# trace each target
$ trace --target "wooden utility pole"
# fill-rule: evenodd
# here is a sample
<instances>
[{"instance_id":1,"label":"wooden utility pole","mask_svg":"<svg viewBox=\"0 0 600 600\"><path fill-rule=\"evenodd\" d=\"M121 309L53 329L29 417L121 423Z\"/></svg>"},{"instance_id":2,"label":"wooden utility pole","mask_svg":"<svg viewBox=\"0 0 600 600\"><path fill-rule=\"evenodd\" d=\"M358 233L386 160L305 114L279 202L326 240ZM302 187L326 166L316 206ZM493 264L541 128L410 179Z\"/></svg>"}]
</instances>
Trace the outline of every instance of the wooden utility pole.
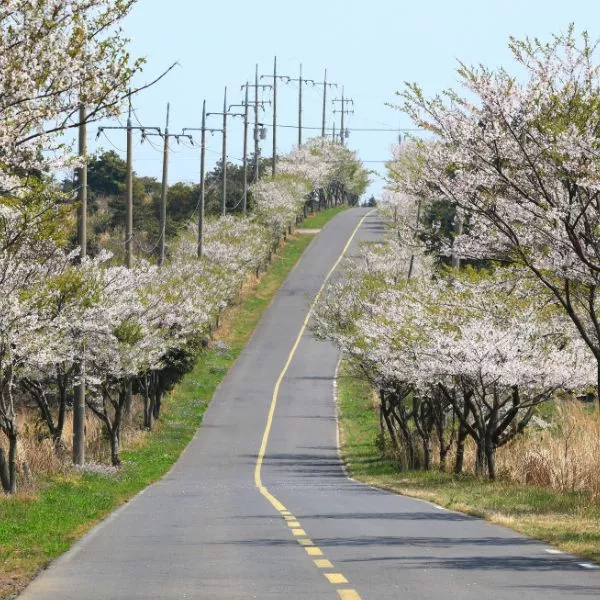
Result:
<instances>
[{"instance_id":1,"label":"wooden utility pole","mask_svg":"<svg viewBox=\"0 0 600 600\"><path fill-rule=\"evenodd\" d=\"M82 162L78 168L78 199L79 203L78 212L78 241L80 248L81 261L87 256L87 146L86 107L81 103L79 113L79 157ZM86 406L85 359L82 358L79 365L79 374L80 382L76 387L73 408L73 442L72 455L73 463L77 465L83 465L85 461L85 426Z\"/></svg>"}]
</instances>

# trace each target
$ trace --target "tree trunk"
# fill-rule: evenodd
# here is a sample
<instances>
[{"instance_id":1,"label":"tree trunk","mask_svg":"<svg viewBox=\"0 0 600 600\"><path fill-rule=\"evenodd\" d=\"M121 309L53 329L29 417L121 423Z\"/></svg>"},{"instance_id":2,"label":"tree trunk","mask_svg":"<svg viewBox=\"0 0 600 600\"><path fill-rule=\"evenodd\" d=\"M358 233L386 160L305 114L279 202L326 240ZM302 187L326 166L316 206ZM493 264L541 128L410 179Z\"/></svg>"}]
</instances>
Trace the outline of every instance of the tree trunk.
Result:
<instances>
[{"instance_id":1,"label":"tree trunk","mask_svg":"<svg viewBox=\"0 0 600 600\"><path fill-rule=\"evenodd\" d=\"M130 417L131 415L132 404L133 390L132 381L129 379L125 385L126 387L126 398L124 404L123 410L126 417Z\"/></svg>"},{"instance_id":2,"label":"tree trunk","mask_svg":"<svg viewBox=\"0 0 600 600\"><path fill-rule=\"evenodd\" d=\"M144 379L144 427L148 430L152 430L153 422L153 413L154 409L153 394L153 390L151 385L151 381L152 375L145 374Z\"/></svg>"},{"instance_id":3,"label":"tree trunk","mask_svg":"<svg viewBox=\"0 0 600 600\"><path fill-rule=\"evenodd\" d=\"M464 463L464 449L466 440L468 435L468 431L463 422L459 419L459 426L456 447L456 454L454 470L454 474L462 474ZM464 418L468 420L470 408L466 405L464 411Z\"/></svg>"},{"instance_id":4,"label":"tree trunk","mask_svg":"<svg viewBox=\"0 0 600 600\"><path fill-rule=\"evenodd\" d=\"M475 474L479 476L483 475L485 471L486 461L486 448L485 441L480 439L481 440L477 440L477 449L475 469Z\"/></svg>"},{"instance_id":5,"label":"tree trunk","mask_svg":"<svg viewBox=\"0 0 600 600\"><path fill-rule=\"evenodd\" d=\"M1 447L0 449L0 481L4 492L9 493L11 488L10 481L10 477L8 465L4 451Z\"/></svg>"},{"instance_id":6,"label":"tree trunk","mask_svg":"<svg viewBox=\"0 0 600 600\"><path fill-rule=\"evenodd\" d=\"M155 372L155 377L153 389L154 394L152 410L154 419L158 419L160 415L162 393L160 379L160 374L157 372Z\"/></svg>"},{"instance_id":7,"label":"tree trunk","mask_svg":"<svg viewBox=\"0 0 600 600\"><path fill-rule=\"evenodd\" d=\"M439 467L440 471L445 472L447 468L447 463L446 465L448 450L450 449L447 447L440 447L439 456Z\"/></svg>"},{"instance_id":8,"label":"tree trunk","mask_svg":"<svg viewBox=\"0 0 600 600\"><path fill-rule=\"evenodd\" d=\"M495 447L492 445L486 445L485 452L486 459L489 478L491 480L495 480L496 478L495 450Z\"/></svg>"},{"instance_id":9,"label":"tree trunk","mask_svg":"<svg viewBox=\"0 0 600 600\"><path fill-rule=\"evenodd\" d=\"M381 442L381 449L382 457L385 457L386 448L385 437L385 425L383 411L383 403L384 401L382 396L383 392L380 391L380 399L379 422Z\"/></svg>"},{"instance_id":10,"label":"tree trunk","mask_svg":"<svg viewBox=\"0 0 600 600\"><path fill-rule=\"evenodd\" d=\"M428 437L423 439L423 444L422 442L423 450L423 455L424 455L422 468L427 471L431 469L431 456L432 448L431 439Z\"/></svg>"},{"instance_id":11,"label":"tree trunk","mask_svg":"<svg viewBox=\"0 0 600 600\"><path fill-rule=\"evenodd\" d=\"M16 477L16 465L17 443L17 433L13 433L8 436L9 440L9 454L8 465L10 488L9 492L12 494L16 493L17 486Z\"/></svg>"},{"instance_id":12,"label":"tree trunk","mask_svg":"<svg viewBox=\"0 0 600 600\"><path fill-rule=\"evenodd\" d=\"M119 455L119 432L117 428L113 427L110 432L111 462L113 466L120 466L121 463Z\"/></svg>"}]
</instances>

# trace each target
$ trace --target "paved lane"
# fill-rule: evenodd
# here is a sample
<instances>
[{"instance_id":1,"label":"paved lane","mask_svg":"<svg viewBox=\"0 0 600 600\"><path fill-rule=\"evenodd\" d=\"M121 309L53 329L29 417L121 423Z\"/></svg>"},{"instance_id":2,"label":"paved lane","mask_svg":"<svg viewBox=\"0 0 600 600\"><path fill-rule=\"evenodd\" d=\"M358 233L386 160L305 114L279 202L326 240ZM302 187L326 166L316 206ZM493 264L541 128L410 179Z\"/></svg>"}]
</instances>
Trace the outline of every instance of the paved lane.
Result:
<instances>
[{"instance_id":1,"label":"paved lane","mask_svg":"<svg viewBox=\"0 0 600 600\"><path fill-rule=\"evenodd\" d=\"M330 221L326 232L315 239L274 300L246 348L222 384L206 414L204 424L173 470L100 526L37 578L23 595L23 599L155 599L341 598L345 600L391 598L531 599L600 597L600 572L584 572L571 557L548 555L544 546L500 528L417 501L374 490L345 478L338 458L332 386L338 355L330 345L314 340L308 331L303 334L281 386L262 469L262 483L283 506L279 512L259 493L254 482L254 467L275 385L302 326L311 301L365 211L353 208ZM382 226L374 215L359 230L356 241L379 239Z\"/></svg>"}]
</instances>

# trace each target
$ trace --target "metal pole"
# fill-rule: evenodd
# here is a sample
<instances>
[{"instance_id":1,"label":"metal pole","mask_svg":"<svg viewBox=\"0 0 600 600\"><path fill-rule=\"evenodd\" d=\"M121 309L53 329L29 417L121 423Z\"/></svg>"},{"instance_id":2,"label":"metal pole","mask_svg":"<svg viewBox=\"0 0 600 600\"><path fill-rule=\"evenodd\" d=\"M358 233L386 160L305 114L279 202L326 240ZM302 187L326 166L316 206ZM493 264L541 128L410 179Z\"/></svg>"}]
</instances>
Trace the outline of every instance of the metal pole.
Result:
<instances>
[{"instance_id":1,"label":"metal pole","mask_svg":"<svg viewBox=\"0 0 600 600\"><path fill-rule=\"evenodd\" d=\"M256 64L255 71L255 84L254 88L255 92L255 101L254 105L255 111L254 139L254 157L255 161L254 170L254 182L257 182L259 178L259 142L258 119L258 113L259 109L258 100L258 64Z\"/></svg>"},{"instance_id":2,"label":"metal pole","mask_svg":"<svg viewBox=\"0 0 600 600\"><path fill-rule=\"evenodd\" d=\"M275 176L276 172L277 147L276 144L277 118L277 60L275 56L274 60L273 83L273 125L272 130L273 141L272 164L272 176Z\"/></svg>"},{"instance_id":3,"label":"metal pole","mask_svg":"<svg viewBox=\"0 0 600 600\"><path fill-rule=\"evenodd\" d=\"M454 230L455 238L462 235L463 229L463 223L462 218L457 212L455 215ZM451 265L453 269L459 269L461 264L461 259L453 248L451 255Z\"/></svg>"},{"instance_id":4,"label":"metal pole","mask_svg":"<svg viewBox=\"0 0 600 600\"><path fill-rule=\"evenodd\" d=\"M246 83L245 89L244 112L243 154L243 214L246 215L247 213L248 181L247 164L247 150L248 118L248 83Z\"/></svg>"},{"instance_id":5,"label":"metal pole","mask_svg":"<svg viewBox=\"0 0 600 600\"><path fill-rule=\"evenodd\" d=\"M131 100L130 98L127 125L127 153L126 192L127 202L126 225L126 238L125 242L126 250L126 265L128 269L132 267L133 246L132 242L133 230L133 185L132 164L133 144L131 114Z\"/></svg>"},{"instance_id":6,"label":"metal pole","mask_svg":"<svg viewBox=\"0 0 600 600\"><path fill-rule=\"evenodd\" d=\"M302 144L302 89L303 85L302 72L302 64L300 64L299 85L299 94L298 117L298 146L300 147Z\"/></svg>"},{"instance_id":7,"label":"metal pole","mask_svg":"<svg viewBox=\"0 0 600 600\"><path fill-rule=\"evenodd\" d=\"M341 113L341 120L340 139L341 145L344 145L344 122L345 106L344 89L342 86Z\"/></svg>"},{"instance_id":8,"label":"metal pole","mask_svg":"<svg viewBox=\"0 0 600 600\"><path fill-rule=\"evenodd\" d=\"M163 264L165 259L166 220L167 196L168 177L169 131L169 120L170 106L168 102L167 105L166 126L165 128L163 154L163 166L161 190L160 221L160 228L159 251L158 262L159 266Z\"/></svg>"},{"instance_id":9,"label":"metal pole","mask_svg":"<svg viewBox=\"0 0 600 600\"><path fill-rule=\"evenodd\" d=\"M78 192L79 209L78 228L78 241L80 248L80 254L82 259L86 257L87 253L87 160L78 169L78 183L79 187ZM81 103L79 113L80 124L79 127L79 157L84 158L87 153L87 129L85 120L86 118L86 111L85 106Z\"/></svg>"},{"instance_id":10,"label":"metal pole","mask_svg":"<svg viewBox=\"0 0 600 600\"><path fill-rule=\"evenodd\" d=\"M325 69L323 88L323 95L322 118L322 137L325 138L326 120L326 106L327 84L327 69Z\"/></svg>"},{"instance_id":11,"label":"metal pole","mask_svg":"<svg viewBox=\"0 0 600 600\"><path fill-rule=\"evenodd\" d=\"M202 118L201 139L201 149L200 172L200 201L198 227L198 242L197 253L199 258L201 258L203 253L203 241L204 219L205 197L205 158L206 136L206 102L204 99L203 104Z\"/></svg>"},{"instance_id":12,"label":"metal pole","mask_svg":"<svg viewBox=\"0 0 600 600\"><path fill-rule=\"evenodd\" d=\"M87 161L86 157L87 151L86 111L85 106L81 103L79 113L79 157L85 160L78 169L78 198L79 202L78 229L78 240L80 247L81 259L85 259L87 252ZM80 383L76 387L73 408L73 444L72 453L73 463L77 465L83 465L85 461L85 415L86 411L85 392L85 360L82 356L79 366Z\"/></svg>"},{"instance_id":13,"label":"metal pole","mask_svg":"<svg viewBox=\"0 0 600 600\"><path fill-rule=\"evenodd\" d=\"M226 216L226 199L227 177L227 129L226 131L227 123L227 88L226 86L224 92L223 115L222 149L222 168L223 172L222 181L222 216Z\"/></svg>"}]
</instances>

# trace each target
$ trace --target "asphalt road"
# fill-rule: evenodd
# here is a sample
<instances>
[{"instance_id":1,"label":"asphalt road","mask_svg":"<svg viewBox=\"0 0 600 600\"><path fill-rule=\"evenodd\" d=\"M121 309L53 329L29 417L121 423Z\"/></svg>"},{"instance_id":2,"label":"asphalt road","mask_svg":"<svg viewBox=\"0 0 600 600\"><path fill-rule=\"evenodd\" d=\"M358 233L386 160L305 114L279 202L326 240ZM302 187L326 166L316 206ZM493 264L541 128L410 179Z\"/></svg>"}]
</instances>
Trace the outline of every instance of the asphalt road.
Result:
<instances>
[{"instance_id":1,"label":"asphalt road","mask_svg":"<svg viewBox=\"0 0 600 600\"><path fill-rule=\"evenodd\" d=\"M328 344L316 341L307 328L299 338L310 304L366 210L354 208L337 216L314 240L266 312L250 342L219 388L199 431L171 472L110 517L34 580L21 597L28 600L165 599L373 599L548 600L570 598L600 598L600 571L584 568L575 556L547 553L550 548L508 530L413 499L379 491L346 478L337 451L333 380L339 354ZM376 215L370 215L358 230L349 253L360 240L379 240L383 228ZM260 473L255 473L266 423L271 424ZM274 388L281 380L274 404ZM274 406L272 421L267 417Z\"/></svg>"}]
</instances>

